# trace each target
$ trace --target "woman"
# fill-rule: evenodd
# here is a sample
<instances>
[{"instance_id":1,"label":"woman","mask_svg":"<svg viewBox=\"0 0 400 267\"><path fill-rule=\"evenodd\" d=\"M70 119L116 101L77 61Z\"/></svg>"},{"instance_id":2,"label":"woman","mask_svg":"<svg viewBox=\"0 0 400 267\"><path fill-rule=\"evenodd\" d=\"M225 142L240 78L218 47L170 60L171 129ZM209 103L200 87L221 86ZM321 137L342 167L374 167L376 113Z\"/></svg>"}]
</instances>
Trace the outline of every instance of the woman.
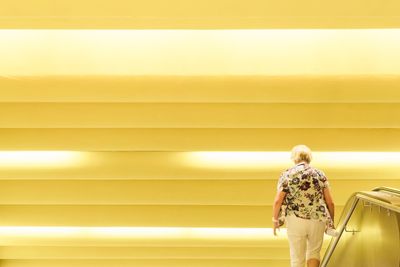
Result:
<instances>
[{"instance_id":1,"label":"woman","mask_svg":"<svg viewBox=\"0 0 400 267\"><path fill-rule=\"evenodd\" d=\"M276 229L280 228L279 215L283 202L285 207L284 215L286 216L287 232L290 249L291 267L303 267L306 261L308 267L318 267L320 263L320 251L322 246L324 233L327 225L333 228L334 212L334 205L326 176L323 172L309 165L312 158L311 151L306 145L297 145L292 150L292 159L296 165L282 172L278 184L278 191L274 201L273 210L274 235L276 235Z\"/></svg>"}]
</instances>

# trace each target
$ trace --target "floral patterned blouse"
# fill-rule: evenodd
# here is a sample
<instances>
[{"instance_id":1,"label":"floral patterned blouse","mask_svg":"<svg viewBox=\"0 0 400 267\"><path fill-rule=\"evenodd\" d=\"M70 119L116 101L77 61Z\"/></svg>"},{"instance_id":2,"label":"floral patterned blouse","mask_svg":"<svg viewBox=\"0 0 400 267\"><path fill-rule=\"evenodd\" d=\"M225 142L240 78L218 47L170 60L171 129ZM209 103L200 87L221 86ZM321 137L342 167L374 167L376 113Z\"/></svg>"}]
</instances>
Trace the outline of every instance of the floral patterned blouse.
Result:
<instances>
[{"instance_id":1,"label":"floral patterned blouse","mask_svg":"<svg viewBox=\"0 0 400 267\"><path fill-rule=\"evenodd\" d=\"M322 171L312 167L306 163L300 163L288 169L281 174L278 184L278 190L283 191L287 193L283 204L285 208L282 212L283 212L282 216L294 215L304 219L315 219L327 222L327 225L331 223L330 215L324 199L323 189L329 187L329 184L325 175Z\"/></svg>"}]
</instances>

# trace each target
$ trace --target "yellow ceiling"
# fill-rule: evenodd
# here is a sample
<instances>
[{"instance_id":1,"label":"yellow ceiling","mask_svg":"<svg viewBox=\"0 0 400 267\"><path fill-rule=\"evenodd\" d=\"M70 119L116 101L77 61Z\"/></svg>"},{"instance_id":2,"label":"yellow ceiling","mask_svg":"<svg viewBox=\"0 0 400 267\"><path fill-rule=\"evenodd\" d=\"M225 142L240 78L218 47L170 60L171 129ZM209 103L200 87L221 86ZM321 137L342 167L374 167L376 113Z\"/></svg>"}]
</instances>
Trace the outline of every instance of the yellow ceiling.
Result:
<instances>
[{"instance_id":1,"label":"yellow ceiling","mask_svg":"<svg viewBox=\"0 0 400 267\"><path fill-rule=\"evenodd\" d=\"M126 152L116 151L90 152L86 151L82 153L82 161L70 165L58 166L51 165L38 167L23 166L1 166L0 179L35 180L63 180L67 179L76 180L102 180L106 179L115 180L143 179L154 180L215 180L272 180L276 182L282 170L291 164L289 158L273 163L268 162L264 166L259 162L258 166L229 166L221 167L200 162L193 162L192 152L181 152L167 151L163 152L151 151L134 151ZM378 175L381 180L397 180L398 176L396 172L399 160L398 156L391 160L387 160L379 155L371 156L382 160L370 165L370 160L363 161L361 157L354 155L352 159L344 153L341 165L335 159L331 162L315 160L316 166L324 169L329 177L335 180L376 180ZM364 156L374 154L374 153L364 151ZM347 162L352 164L342 164ZM234 161L229 164L234 165ZM369 166L364 166L368 162ZM270 194L268 197L273 198Z\"/></svg>"},{"instance_id":2,"label":"yellow ceiling","mask_svg":"<svg viewBox=\"0 0 400 267\"><path fill-rule=\"evenodd\" d=\"M394 128L268 128L56 128L7 128L1 129L0 148L4 150L63 150L92 151L283 151L287 150L295 144L305 143L317 151L400 151L400 129Z\"/></svg>"},{"instance_id":3,"label":"yellow ceiling","mask_svg":"<svg viewBox=\"0 0 400 267\"><path fill-rule=\"evenodd\" d=\"M63 103L2 103L0 122L4 128L284 128L399 128L400 105L396 103L358 103L354 104L350 103L311 104L303 103L275 103L271 104L265 103L199 103L193 104L187 103Z\"/></svg>"},{"instance_id":4,"label":"yellow ceiling","mask_svg":"<svg viewBox=\"0 0 400 267\"><path fill-rule=\"evenodd\" d=\"M342 0L323 2L314 0L304 1L239 0L235 1L223 0L201 0L191 1L171 0L167 1L159 0L136 1L122 0L98 0L94 1L64 0L60 1L42 0L25 1L21 0L4 0L0 12L0 28L37 28L80 29L85 28L100 29L222 29L293 28L395 28L400 26L400 3L395 0L380 1L376 0L367 1L359 0L348 1Z\"/></svg>"},{"instance_id":5,"label":"yellow ceiling","mask_svg":"<svg viewBox=\"0 0 400 267\"><path fill-rule=\"evenodd\" d=\"M0 72L4 77L25 76L92 75L120 76L133 75L181 75L186 76L219 75L253 75L276 76L305 75L323 76L330 75L397 75L400 71L400 29L328 30L267 30L90 30L0 30Z\"/></svg>"},{"instance_id":6,"label":"yellow ceiling","mask_svg":"<svg viewBox=\"0 0 400 267\"><path fill-rule=\"evenodd\" d=\"M176 75L144 75L122 76L112 75L96 76L86 75L50 76L0 76L0 103L10 102L19 103L27 102L74 103L91 103L95 102L104 103L398 103L400 99L400 75L352 75L346 74L344 75L281 75L277 76L265 75L202 75L198 76Z\"/></svg>"}]
</instances>

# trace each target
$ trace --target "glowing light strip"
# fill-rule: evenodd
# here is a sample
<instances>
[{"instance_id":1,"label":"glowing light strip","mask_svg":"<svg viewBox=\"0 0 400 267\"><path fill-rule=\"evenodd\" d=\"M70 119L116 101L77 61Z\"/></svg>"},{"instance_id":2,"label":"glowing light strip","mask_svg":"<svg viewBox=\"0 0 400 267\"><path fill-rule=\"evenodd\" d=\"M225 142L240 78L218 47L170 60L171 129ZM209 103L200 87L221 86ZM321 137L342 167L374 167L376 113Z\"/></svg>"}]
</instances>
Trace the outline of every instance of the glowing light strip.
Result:
<instances>
[{"instance_id":1,"label":"glowing light strip","mask_svg":"<svg viewBox=\"0 0 400 267\"><path fill-rule=\"evenodd\" d=\"M275 76L284 75L398 75L400 67L400 54L398 50L400 43L400 29L253 29L217 30L182 30L178 29L158 30L47 30L9 29L0 31L0 74L11 76L82 75L270 75ZM50 57L48 51L52 51Z\"/></svg>"},{"instance_id":2,"label":"glowing light strip","mask_svg":"<svg viewBox=\"0 0 400 267\"><path fill-rule=\"evenodd\" d=\"M84 158L84 152L66 151L0 151L0 168L15 167L50 167L61 167L75 165L83 162Z\"/></svg>"},{"instance_id":3,"label":"glowing light strip","mask_svg":"<svg viewBox=\"0 0 400 267\"><path fill-rule=\"evenodd\" d=\"M287 168L294 164L290 159L291 153L286 151L270 152L244 152L240 151L228 152L209 152L205 151L203 152L183 152L181 160L187 164L195 167L204 168L227 168L238 169L249 168L255 169ZM388 167L396 167L400 166L400 152L343 152L312 152L313 158L311 165L322 167L337 168L355 168L360 167L365 168Z\"/></svg>"},{"instance_id":4,"label":"glowing light strip","mask_svg":"<svg viewBox=\"0 0 400 267\"><path fill-rule=\"evenodd\" d=\"M287 168L294 163L290 160L290 152L286 151L266 152L226 151L201 151L199 152L178 152L173 154L178 164L184 164L200 168L221 168L244 169L248 168L255 169L278 169ZM0 151L0 168L25 168L68 167L81 164L88 160L93 152L61 151ZM353 152L349 151L329 152L318 152L313 152L312 165L320 167L339 168L358 168L395 167L400 166L400 152Z\"/></svg>"},{"instance_id":5,"label":"glowing light strip","mask_svg":"<svg viewBox=\"0 0 400 267\"><path fill-rule=\"evenodd\" d=\"M187 239L243 239L260 240L276 238L286 238L286 229L282 228L278 233L277 237L273 236L272 228L211 228L171 227L52 227L12 226L2 226L0 229L0 237L19 237L26 238L30 237L43 238L58 238L62 237L77 238L130 238L128 239L140 238L174 239L178 239L182 238Z\"/></svg>"}]
</instances>

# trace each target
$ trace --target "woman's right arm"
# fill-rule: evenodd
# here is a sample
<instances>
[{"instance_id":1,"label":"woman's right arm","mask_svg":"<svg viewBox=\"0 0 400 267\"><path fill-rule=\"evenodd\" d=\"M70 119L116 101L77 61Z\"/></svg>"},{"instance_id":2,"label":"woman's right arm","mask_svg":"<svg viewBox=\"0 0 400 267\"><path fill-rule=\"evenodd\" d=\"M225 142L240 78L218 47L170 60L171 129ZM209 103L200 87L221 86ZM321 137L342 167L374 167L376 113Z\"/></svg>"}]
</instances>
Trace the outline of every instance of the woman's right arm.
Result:
<instances>
[{"instance_id":1,"label":"woman's right arm","mask_svg":"<svg viewBox=\"0 0 400 267\"><path fill-rule=\"evenodd\" d=\"M334 220L334 204L333 200L329 187L325 187L323 193L324 191L324 196L326 204L332 219L333 222Z\"/></svg>"}]
</instances>

